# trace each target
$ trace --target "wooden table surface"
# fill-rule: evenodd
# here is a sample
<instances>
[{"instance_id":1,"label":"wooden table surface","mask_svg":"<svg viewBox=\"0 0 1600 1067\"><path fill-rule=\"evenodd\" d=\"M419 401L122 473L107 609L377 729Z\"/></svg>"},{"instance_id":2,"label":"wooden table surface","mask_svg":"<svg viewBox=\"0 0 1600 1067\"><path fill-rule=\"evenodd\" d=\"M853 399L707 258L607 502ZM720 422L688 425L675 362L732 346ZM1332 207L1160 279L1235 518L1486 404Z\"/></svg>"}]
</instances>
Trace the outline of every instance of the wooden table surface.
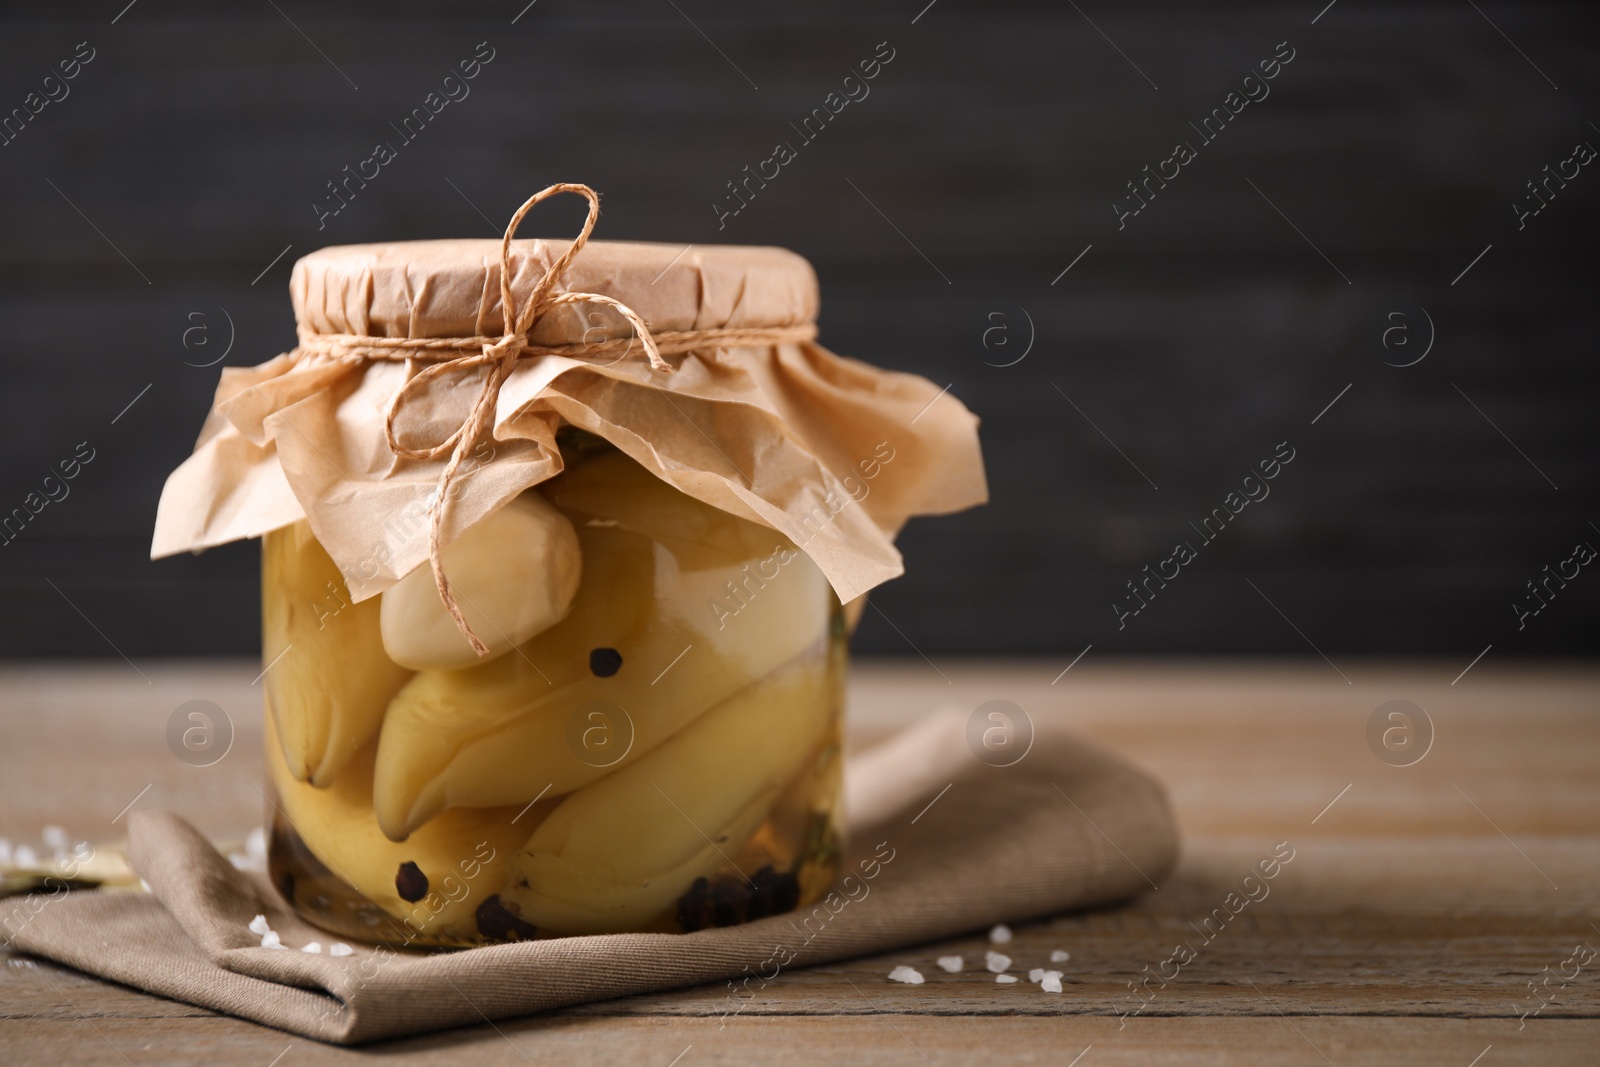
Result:
<instances>
[{"instance_id":1,"label":"wooden table surface","mask_svg":"<svg viewBox=\"0 0 1600 1067\"><path fill-rule=\"evenodd\" d=\"M862 746L929 709L1009 698L1035 717L1063 716L1085 735L1120 749L1167 782L1182 828L1183 861L1157 890L1126 906L1019 927L1007 952L1029 967L1057 947L1071 951L1060 996L1027 982L997 986L979 965L988 939L972 937L784 975L724 1025L718 986L643 996L356 1050L335 1048L0 952L0 1064L241 1064L283 1067L371 1058L487 1064L619 1064L659 1067L760 1063L1025 1064L1437 1064L1455 1067L1600 1063L1600 960L1573 964L1575 947L1600 945L1600 669L1567 664L1475 667L1453 684L1461 663L1397 662L1287 662L1095 661L1091 656L1052 684L1065 662L901 661L858 664L851 688L852 743ZM236 839L260 822L257 664L237 663L112 663L0 667L0 835L21 843L58 824L75 838L114 841L126 805L178 809L215 837ZM213 700L236 724L234 747L216 766L193 768L172 757L163 738L168 715L187 699ZM1426 756L1410 767L1389 766L1368 747L1367 719L1389 699L1411 700L1427 711L1435 736ZM1207 943L1196 925L1281 841L1296 851L1269 893ZM1135 1017L1130 983L1168 958L1180 940L1199 952ZM892 984L884 976L899 963L929 975L924 986ZM961 953L969 970L946 975L933 960Z\"/></svg>"}]
</instances>

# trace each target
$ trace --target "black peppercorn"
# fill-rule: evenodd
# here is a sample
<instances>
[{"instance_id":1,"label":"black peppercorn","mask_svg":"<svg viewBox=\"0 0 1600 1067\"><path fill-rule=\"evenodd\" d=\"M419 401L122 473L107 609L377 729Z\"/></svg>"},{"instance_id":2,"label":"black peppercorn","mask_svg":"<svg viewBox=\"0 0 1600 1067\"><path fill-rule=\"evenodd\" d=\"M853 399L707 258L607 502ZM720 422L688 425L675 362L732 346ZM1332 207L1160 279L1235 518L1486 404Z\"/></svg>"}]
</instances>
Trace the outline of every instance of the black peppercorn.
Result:
<instances>
[{"instance_id":1,"label":"black peppercorn","mask_svg":"<svg viewBox=\"0 0 1600 1067\"><path fill-rule=\"evenodd\" d=\"M591 650L589 657L589 664L591 672L598 677L611 677L619 671L622 664L622 656L616 649L608 647L601 647Z\"/></svg>"},{"instance_id":2,"label":"black peppercorn","mask_svg":"<svg viewBox=\"0 0 1600 1067\"><path fill-rule=\"evenodd\" d=\"M479 932L485 937L496 940L528 940L537 936L537 927L523 919L510 908L515 906L504 901L496 894L484 900L476 910L475 917Z\"/></svg>"},{"instance_id":3,"label":"black peppercorn","mask_svg":"<svg viewBox=\"0 0 1600 1067\"><path fill-rule=\"evenodd\" d=\"M427 894L429 885L427 877L413 861L406 861L399 866L395 880L396 890L401 899L410 902L420 901Z\"/></svg>"}]
</instances>

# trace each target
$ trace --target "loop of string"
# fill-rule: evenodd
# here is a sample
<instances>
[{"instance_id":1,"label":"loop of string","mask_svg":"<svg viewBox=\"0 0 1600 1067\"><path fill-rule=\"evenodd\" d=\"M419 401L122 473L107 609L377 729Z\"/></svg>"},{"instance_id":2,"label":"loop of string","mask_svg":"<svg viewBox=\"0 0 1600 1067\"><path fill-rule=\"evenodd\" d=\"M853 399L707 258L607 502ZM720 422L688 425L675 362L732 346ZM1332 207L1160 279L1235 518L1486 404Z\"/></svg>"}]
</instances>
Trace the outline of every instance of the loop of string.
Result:
<instances>
[{"instance_id":1,"label":"loop of string","mask_svg":"<svg viewBox=\"0 0 1600 1067\"><path fill-rule=\"evenodd\" d=\"M573 292L550 295L592 233L599 214L599 195L585 184L563 183L547 187L526 200L510 219L501 243L500 284L504 331L501 337L395 338L300 331L295 357L318 355L338 360L419 362L426 364L397 391L386 414L385 433L388 445L397 456L409 459L435 459L449 455L429 507L429 560L441 600L456 626L480 657L489 651L463 616L443 568L441 539L451 484L465 458L492 426L501 388L520 360L551 355L590 357L613 355L623 359L639 344L653 370L671 374L674 369L661 353L681 353L705 348L807 341L817 336L814 322L767 328L725 328L653 334L640 316L624 303L602 294ZM512 288L512 239L524 216L538 203L560 193L576 193L588 200L588 215L579 235L536 284L520 307ZM445 374L487 368L482 387L463 423L442 441L428 447L412 448L401 443L394 425L398 411L414 395ZM542 316L555 307L582 303L609 305L632 326L633 336L597 342L550 345L530 345L529 334Z\"/></svg>"}]
</instances>

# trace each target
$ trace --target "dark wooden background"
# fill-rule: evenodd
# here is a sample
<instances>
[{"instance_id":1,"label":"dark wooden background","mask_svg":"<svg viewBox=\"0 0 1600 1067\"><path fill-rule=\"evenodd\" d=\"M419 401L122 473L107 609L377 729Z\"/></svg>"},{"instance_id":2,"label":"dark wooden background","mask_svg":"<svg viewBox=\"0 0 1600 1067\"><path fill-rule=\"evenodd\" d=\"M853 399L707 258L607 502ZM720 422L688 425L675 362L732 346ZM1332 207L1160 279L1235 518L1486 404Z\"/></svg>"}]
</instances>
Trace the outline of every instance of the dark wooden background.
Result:
<instances>
[{"instance_id":1,"label":"dark wooden background","mask_svg":"<svg viewBox=\"0 0 1600 1067\"><path fill-rule=\"evenodd\" d=\"M587 181L605 193L604 237L784 244L812 258L823 280L823 340L836 350L945 382L981 416L993 504L965 515L915 522L902 539L910 574L880 591L857 643L871 652L1079 653L1159 652L1348 653L1592 654L1600 575L1587 568L1520 632L1511 602L1582 539L1598 546L1595 240L1600 168L1589 166L1520 232L1511 206L1543 168L1600 139L1593 5L1577 3L1309 3L980 4L970 0L754 4L702 0L377 3L101 1L68 5L8 4L0 18L0 111L9 112L85 39L96 58L0 155L1 514L15 506L84 440L97 457L15 540L0 548L0 652L11 656L230 653L256 648L258 598L253 545L152 564L146 554L160 484L191 447L216 380L215 360L235 333L227 364L255 364L293 344L286 284L291 260L327 243L492 234L525 194L555 180ZM1285 439L1298 458L1168 589L1119 632L1111 603ZM321 233L311 206L343 165L353 164L482 40L496 60ZM719 234L712 202L884 40L896 55L870 88ZM1150 206L1119 232L1110 204L1284 40L1297 58ZM1438 335L1426 360L1388 367L1370 338L1401 302L1426 308ZM566 235L578 218L565 204L539 217L538 232Z\"/></svg>"}]
</instances>

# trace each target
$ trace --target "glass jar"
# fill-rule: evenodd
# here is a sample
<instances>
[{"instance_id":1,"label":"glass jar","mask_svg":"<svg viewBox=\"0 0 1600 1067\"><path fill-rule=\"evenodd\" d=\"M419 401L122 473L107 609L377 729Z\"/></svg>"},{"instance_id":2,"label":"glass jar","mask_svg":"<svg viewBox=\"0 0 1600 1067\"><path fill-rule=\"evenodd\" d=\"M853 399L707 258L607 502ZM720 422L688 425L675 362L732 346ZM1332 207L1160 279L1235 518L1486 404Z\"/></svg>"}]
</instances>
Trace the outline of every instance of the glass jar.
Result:
<instances>
[{"instance_id":1,"label":"glass jar","mask_svg":"<svg viewBox=\"0 0 1600 1067\"><path fill-rule=\"evenodd\" d=\"M380 596L354 604L337 568L302 520L263 538L263 620L271 878L302 918L341 937L391 945L449 946L622 931L684 932L758 919L821 899L837 872L841 845L841 721L847 657L842 609L824 574L789 538L680 493L601 439L568 427L560 431L565 472L527 491L446 548L442 564L477 633L493 636L490 658L456 657L427 564Z\"/></svg>"}]
</instances>

